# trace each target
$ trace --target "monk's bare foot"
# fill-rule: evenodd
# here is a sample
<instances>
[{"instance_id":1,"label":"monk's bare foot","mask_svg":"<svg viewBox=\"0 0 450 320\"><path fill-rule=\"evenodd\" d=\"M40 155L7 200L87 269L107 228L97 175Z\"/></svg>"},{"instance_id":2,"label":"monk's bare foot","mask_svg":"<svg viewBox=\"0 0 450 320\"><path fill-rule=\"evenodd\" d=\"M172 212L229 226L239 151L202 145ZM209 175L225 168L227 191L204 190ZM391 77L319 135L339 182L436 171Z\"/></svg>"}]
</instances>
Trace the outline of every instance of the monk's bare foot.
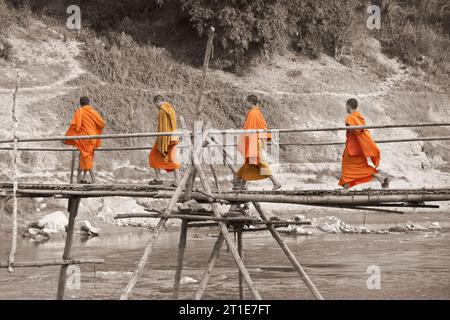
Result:
<instances>
[{"instance_id":1,"label":"monk's bare foot","mask_svg":"<svg viewBox=\"0 0 450 320\"><path fill-rule=\"evenodd\" d=\"M391 181L389 177L386 177L383 181L381 185L383 189L385 189L389 188L390 183Z\"/></svg>"},{"instance_id":2,"label":"monk's bare foot","mask_svg":"<svg viewBox=\"0 0 450 320\"><path fill-rule=\"evenodd\" d=\"M277 184L273 185L272 191L279 190L282 186L280 184Z\"/></svg>"}]
</instances>

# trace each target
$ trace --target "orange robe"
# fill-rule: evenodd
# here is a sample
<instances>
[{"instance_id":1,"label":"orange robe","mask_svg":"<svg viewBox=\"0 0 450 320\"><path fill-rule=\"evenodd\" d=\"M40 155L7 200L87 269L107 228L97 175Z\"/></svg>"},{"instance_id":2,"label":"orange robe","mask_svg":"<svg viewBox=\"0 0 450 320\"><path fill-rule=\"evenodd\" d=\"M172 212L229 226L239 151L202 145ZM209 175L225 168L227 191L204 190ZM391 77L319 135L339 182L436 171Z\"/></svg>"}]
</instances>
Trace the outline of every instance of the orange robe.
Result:
<instances>
[{"instance_id":1,"label":"orange robe","mask_svg":"<svg viewBox=\"0 0 450 320\"><path fill-rule=\"evenodd\" d=\"M105 126L105 122L98 112L90 105L87 105L80 108L76 111L70 124L70 126L65 135L70 136L98 135L102 134L102 131ZM64 143L68 145L74 145L80 152L80 169L84 171L92 170L94 158L94 150L101 146L101 139L89 139L87 140L65 140Z\"/></svg>"},{"instance_id":2,"label":"orange robe","mask_svg":"<svg viewBox=\"0 0 450 320\"><path fill-rule=\"evenodd\" d=\"M156 169L163 169L168 172L170 172L181 167L180 163L176 163L176 146L179 140L178 136L159 136L156 141L149 155L149 166ZM159 109L158 122L158 132L173 132L177 130L176 110L168 103L164 103Z\"/></svg>"},{"instance_id":3,"label":"orange robe","mask_svg":"<svg viewBox=\"0 0 450 320\"><path fill-rule=\"evenodd\" d=\"M377 168L380 162L380 150L372 138L368 130L364 129L358 129L351 132L347 131L346 136L346 145L342 159L342 170L339 185L344 186L346 183L350 187L360 184L370 182L373 178L373 174L377 173ZM359 112L356 111L346 117L345 124L351 126L360 126L365 125L365 121L363 117ZM375 167L369 165L367 158L371 158L372 162Z\"/></svg>"},{"instance_id":4,"label":"orange robe","mask_svg":"<svg viewBox=\"0 0 450 320\"><path fill-rule=\"evenodd\" d=\"M238 151L243 155L245 159L244 163L237 173L237 176L246 181L265 179L272 175L272 171L264 156L264 150L266 145L266 141L271 139L272 137L271 133L259 133L255 134L242 134L238 140ZM267 130L268 129L266 121L259 107L255 106L248 112L243 128L244 130L259 129Z\"/></svg>"}]
</instances>

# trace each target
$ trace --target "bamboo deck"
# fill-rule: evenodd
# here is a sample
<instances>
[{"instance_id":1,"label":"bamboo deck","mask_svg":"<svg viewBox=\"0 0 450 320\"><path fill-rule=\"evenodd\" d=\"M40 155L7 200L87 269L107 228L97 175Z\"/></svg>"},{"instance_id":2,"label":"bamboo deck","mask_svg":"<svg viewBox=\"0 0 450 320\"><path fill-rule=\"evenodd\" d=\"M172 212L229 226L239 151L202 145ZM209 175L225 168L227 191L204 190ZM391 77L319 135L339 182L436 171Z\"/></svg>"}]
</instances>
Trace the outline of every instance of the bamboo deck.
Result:
<instances>
[{"instance_id":1,"label":"bamboo deck","mask_svg":"<svg viewBox=\"0 0 450 320\"><path fill-rule=\"evenodd\" d=\"M200 202L207 202L212 199L219 200L223 202L266 202L311 205L374 206L396 206L400 203L404 206L413 206L417 207L424 206L424 202L431 202L450 201L450 188L424 188L420 189L389 189L337 190L281 190L275 191L253 190L212 190L212 198L199 190L193 188L192 198ZM77 184L49 184L19 183L17 191L17 197L63 197L78 196L83 198L102 197L114 197L172 198L175 188L162 186L130 184L95 185ZM14 186L10 183L0 183L0 197L10 197ZM183 189L180 197L183 198L185 189Z\"/></svg>"}]
</instances>

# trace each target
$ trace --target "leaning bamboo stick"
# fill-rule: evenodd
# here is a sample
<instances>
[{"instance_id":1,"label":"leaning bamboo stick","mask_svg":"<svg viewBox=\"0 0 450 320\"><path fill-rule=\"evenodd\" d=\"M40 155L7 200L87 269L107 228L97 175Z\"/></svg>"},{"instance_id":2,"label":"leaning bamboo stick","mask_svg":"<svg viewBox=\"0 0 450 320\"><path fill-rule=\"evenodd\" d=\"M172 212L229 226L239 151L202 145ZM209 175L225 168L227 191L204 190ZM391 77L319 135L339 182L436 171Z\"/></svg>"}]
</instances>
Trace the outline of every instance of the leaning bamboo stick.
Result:
<instances>
[{"instance_id":1,"label":"leaning bamboo stick","mask_svg":"<svg viewBox=\"0 0 450 320\"><path fill-rule=\"evenodd\" d=\"M241 259L244 260L243 247L243 228L242 224L238 224L236 228L237 236L237 238L238 252ZM243 275L241 271L239 269L239 299L241 300L245 300L245 290L244 286Z\"/></svg>"},{"instance_id":2,"label":"leaning bamboo stick","mask_svg":"<svg viewBox=\"0 0 450 320\"><path fill-rule=\"evenodd\" d=\"M221 191L220 190L220 187L218 177L216 171L216 170L213 164L212 165L211 163L210 168L212 172L215 183L217 190Z\"/></svg>"},{"instance_id":3,"label":"leaning bamboo stick","mask_svg":"<svg viewBox=\"0 0 450 320\"><path fill-rule=\"evenodd\" d=\"M133 289L135 285L141 276L148 259L148 258L152 251L154 245L160 233L164 227L168 219L167 217L160 218L160 220L154 232L148 241L144 252L140 260L136 269L128 283L126 287L124 288L120 297L120 300L127 300ZM185 185L192 171L193 167L191 164L187 169L183 176L168 205L165 210L165 214L169 215L176 204L178 200L181 195L182 189Z\"/></svg>"},{"instance_id":4,"label":"leaning bamboo stick","mask_svg":"<svg viewBox=\"0 0 450 320\"><path fill-rule=\"evenodd\" d=\"M206 87L207 72L212 54L213 46L213 42L214 32L215 30L212 26L208 32L208 37L205 55L204 58L204 62L202 72L202 80L200 88L199 96L197 101L196 108L195 116L194 121L198 121L203 110L203 108L201 107L203 95Z\"/></svg>"},{"instance_id":5,"label":"leaning bamboo stick","mask_svg":"<svg viewBox=\"0 0 450 320\"><path fill-rule=\"evenodd\" d=\"M192 172L187 182L184 196L184 200L187 201L191 200L192 191L195 183L196 172L194 167L192 171ZM185 136L186 145L187 147L192 148L193 144L190 133ZM181 114L179 117L180 119L180 123L183 129L187 129L187 126L184 118ZM192 155L191 157L191 162L192 160Z\"/></svg>"},{"instance_id":6,"label":"leaning bamboo stick","mask_svg":"<svg viewBox=\"0 0 450 320\"><path fill-rule=\"evenodd\" d=\"M300 275L302 279L311 291L315 298L319 300L323 300L322 296L310 279L299 263L296 258L287 245L281 238L276 230L272 225L268 225L269 230L274 238L278 243L287 256L290 261L294 267ZM253 202L254 207L258 212L263 220L268 221L268 217L258 202Z\"/></svg>"},{"instance_id":7,"label":"leaning bamboo stick","mask_svg":"<svg viewBox=\"0 0 450 320\"><path fill-rule=\"evenodd\" d=\"M278 233L275 227L271 224L267 224L267 227L276 241L278 242L280 246L286 254L291 262L300 274L302 278L310 289L315 297L318 299L323 300L323 298L320 293L315 287L294 256L286 244L281 238ZM269 222L270 220L261 207L258 202L252 202L254 206L257 210L263 220L264 221ZM236 175L236 169L233 164L232 164L227 161L229 167L233 174ZM227 155L226 150L222 149L225 155Z\"/></svg>"},{"instance_id":8,"label":"leaning bamboo stick","mask_svg":"<svg viewBox=\"0 0 450 320\"><path fill-rule=\"evenodd\" d=\"M222 233L219 233L218 239L217 239L209 259L201 280L200 281L197 289L195 293L194 298L196 300L200 300L202 297L207 285L209 278L213 271L216 262L219 257L221 248L222 248L224 240L224 237Z\"/></svg>"},{"instance_id":9,"label":"leaning bamboo stick","mask_svg":"<svg viewBox=\"0 0 450 320\"><path fill-rule=\"evenodd\" d=\"M225 223L220 221L219 224L221 232L224 237L230 252L234 259L240 271L242 272L244 279L248 286L255 299L260 300L262 299L248 272L242 260L239 256L238 252L229 234L228 229ZM198 161L194 161L194 165L200 178L203 187L205 192L212 196L212 192L202 168L198 163ZM218 207L217 203L211 203L211 207L214 213L217 218L221 218ZM198 157L197 156L194 152L194 157ZM198 160L197 158L193 160Z\"/></svg>"},{"instance_id":10,"label":"leaning bamboo stick","mask_svg":"<svg viewBox=\"0 0 450 320\"><path fill-rule=\"evenodd\" d=\"M16 104L19 87L19 73L17 73L17 78L16 85L15 89L13 93L12 116L12 132L14 145L13 146L12 172L13 180L13 215L12 238L12 243L8 261L9 265L8 272L14 272L13 268L17 246L18 229L17 218L18 204L17 200L18 178L17 166L18 152L17 148L18 148L17 130L18 122L16 114Z\"/></svg>"},{"instance_id":11,"label":"leaning bamboo stick","mask_svg":"<svg viewBox=\"0 0 450 320\"><path fill-rule=\"evenodd\" d=\"M74 265L89 264L103 264L105 261L102 259L94 259L83 258L79 259L75 259L63 260L58 259L54 260L47 260L36 262L14 262L14 268L26 268L30 267L32 268L36 267L36 268L52 266ZM8 263L0 262L0 268L8 268Z\"/></svg>"}]
</instances>

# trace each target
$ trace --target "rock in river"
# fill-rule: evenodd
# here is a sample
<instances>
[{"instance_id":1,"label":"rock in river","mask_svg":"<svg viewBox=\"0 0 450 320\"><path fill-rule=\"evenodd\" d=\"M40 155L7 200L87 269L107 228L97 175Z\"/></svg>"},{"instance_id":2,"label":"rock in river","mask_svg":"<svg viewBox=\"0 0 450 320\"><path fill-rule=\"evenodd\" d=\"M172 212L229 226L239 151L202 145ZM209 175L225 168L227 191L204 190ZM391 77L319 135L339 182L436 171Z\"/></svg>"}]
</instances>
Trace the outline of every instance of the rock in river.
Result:
<instances>
[{"instance_id":1,"label":"rock in river","mask_svg":"<svg viewBox=\"0 0 450 320\"><path fill-rule=\"evenodd\" d=\"M65 232L68 224L68 220L64 213L61 211L56 211L45 216L41 219L38 221L37 226L41 229L46 229L44 233L54 233Z\"/></svg>"}]
</instances>

